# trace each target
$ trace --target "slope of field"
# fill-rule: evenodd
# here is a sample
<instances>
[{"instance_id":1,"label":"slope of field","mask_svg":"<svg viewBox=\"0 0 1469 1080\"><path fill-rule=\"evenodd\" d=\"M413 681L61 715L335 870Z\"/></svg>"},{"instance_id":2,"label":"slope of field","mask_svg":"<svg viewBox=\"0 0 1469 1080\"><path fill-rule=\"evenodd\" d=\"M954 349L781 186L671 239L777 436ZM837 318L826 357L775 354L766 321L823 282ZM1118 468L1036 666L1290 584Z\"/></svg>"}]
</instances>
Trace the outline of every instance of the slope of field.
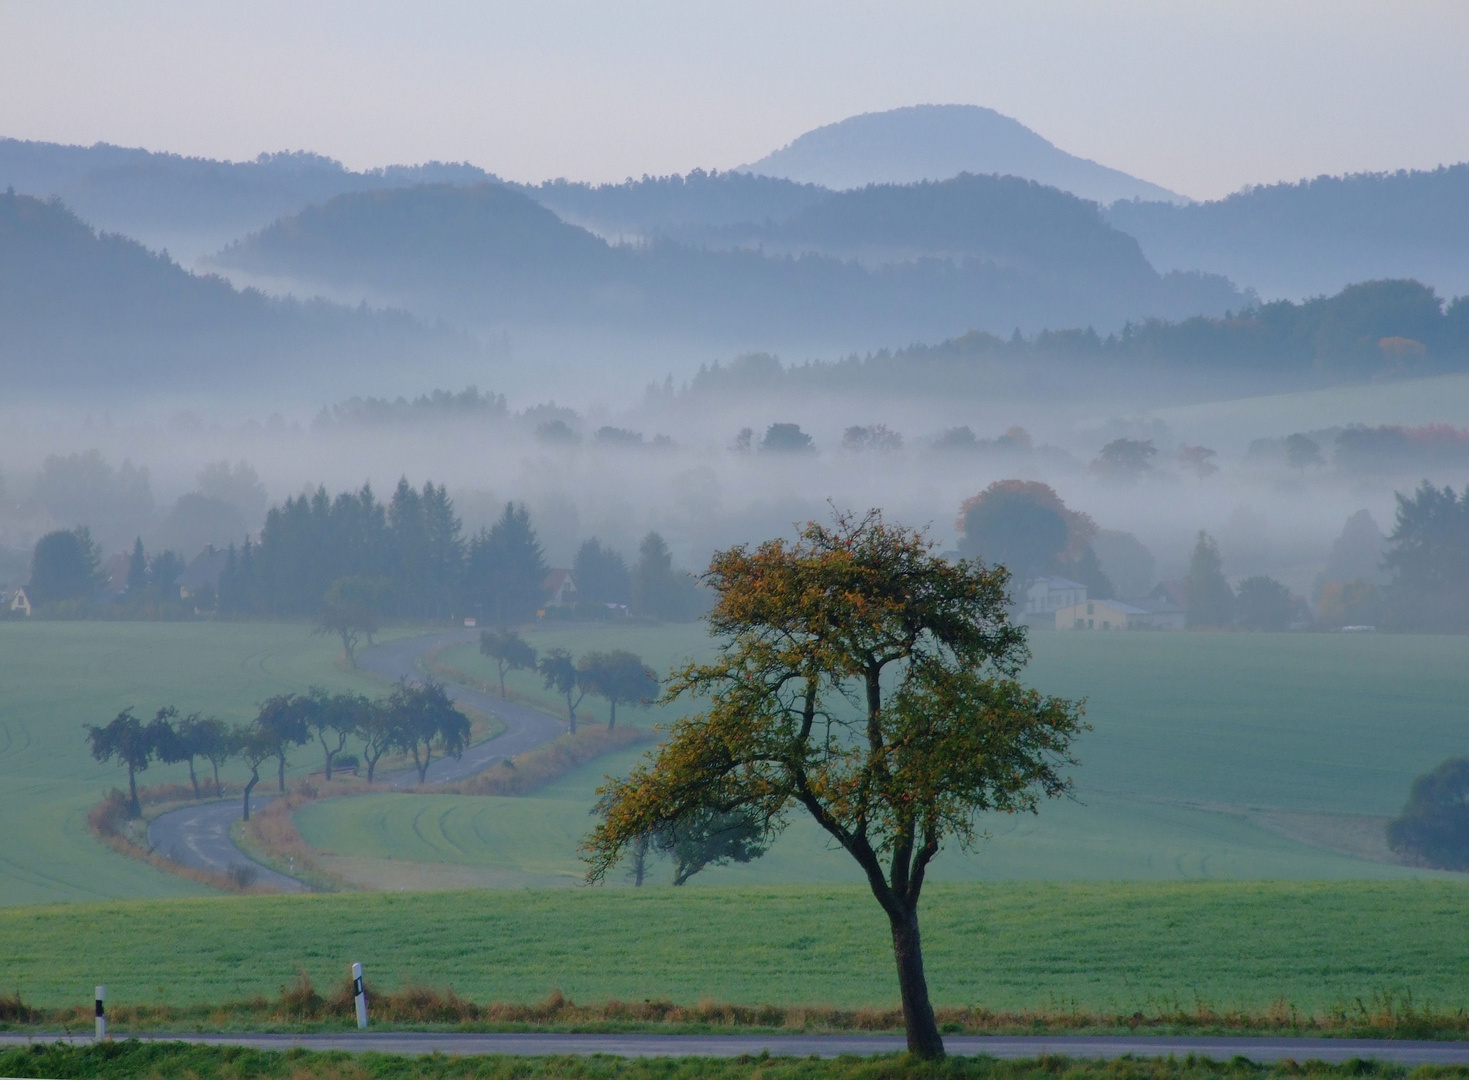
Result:
<instances>
[{"instance_id":1,"label":"slope of field","mask_svg":"<svg viewBox=\"0 0 1469 1080\"><path fill-rule=\"evenodd\" d=\"M704 998L743 1003L891 1006L898 1000L887 927L879 907L860 885L727 889L565 890L235 898L0 910L0 951L9 988L32 1004L58 1006L87 1001L93 983L106 982L113 1003L220 1001L274 993L304 970L319 986L336 987L352 961L363 961L369 980L384 987L449 987L475 1001L530 1001L556 988L578 1002L666 998L690 1005ZM934 885L924 901L925 961L936 1005L1152 1012L1172 1005L1263 1008L1281 1000L1311 1013L1389 992L1449 1010L1469 1004L1469 890L1455 883L1263 883Z\"/></svg>"},{"instance_id":2,"label":"slope of field","mask_svg":"<svg viewBox=\"0 0 1469 1080\"><path fill-rule=\"evenodd\" d=\"M238 723L253 717L256 703L273 694L317 685L373 691L369 677L342 673L333 662L339 648L304 625L59 622L0 622L0 796L0 905L129 897L198 895L204 888L115 853L89 835L85 812L115 786L126 787L126 771L91 759L85 741L85 724L104 724L128 705L146 718L162 705L173 704L186 713L197 709ZM154 766L141 776L142 783L188 780L185 766ZM296 762L303 770L316 764L310 746L296 753ZM232 766L225 775L237 781L239 768Z\"/></svg>"},{"instance_id":3,"label":"slope of field","mask_svg":"<svg viewBox=\"0 0 1469 1080\"><path fill-rule=\"evenodd\" d=\"M1386 856L1381 824L1400 809L1414 776L1464 750L1460 704L1469 686L1469 638L1423 636L1212 634L1036 634L1026 678L1047 692L1086 698L1093 730L1078 742L1077 799L1044 805L1038 816L1000 817L984 822L993 836L972 856L948 850L933 868L937 879L1078 879L1399 877L1423 873L1360 856ZM532 797L533 810L512 799L493 809L453 796L314 805L297 818L306 840L343 858L424 863L444 861L461 869L436 885L573 882L582 874L575 846L590 828L587 813L605 774L621 775L639 756L634 752L592 763ZM799 816L766 857L748 866L710 869L694 880L699 884L857 880L849 858L829 849L824 836ZM699 625L681 627L537 629L526 636L537 648L631 648L662 673L683 657L707 655L712 646ZM468 644L443 653L440 662L487 682L496 678L492 665ZM515 692L550 712L565 708L531 673L514 672L506 682ZM679 706L623 715L624 721L667 723L683 709ZM589 698L578 711L584 722L603 719L606 705ZM655 864L653 880L666 880L666 869Z\"/></svg>"}]
</instances>

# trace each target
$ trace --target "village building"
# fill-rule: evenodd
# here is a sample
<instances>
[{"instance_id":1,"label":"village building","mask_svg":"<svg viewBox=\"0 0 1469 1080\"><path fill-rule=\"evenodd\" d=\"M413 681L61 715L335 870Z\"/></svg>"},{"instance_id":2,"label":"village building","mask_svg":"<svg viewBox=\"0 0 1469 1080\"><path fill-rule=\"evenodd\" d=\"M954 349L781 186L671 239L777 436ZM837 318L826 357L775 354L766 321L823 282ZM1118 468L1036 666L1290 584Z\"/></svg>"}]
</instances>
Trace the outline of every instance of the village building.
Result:
<instances>
[{"instance_id":1,"label":"village building","mask_svg":"<svg viewBox=\"0 0 1469 1080\"><path fill-rule=\"evenodd\" d=\"M206 592L216 595L220 578L228 563L229 551L215 548L211 543L182 571L176 583L181 600L199 597Z\"/></svg>"},{"instance_id":2,"label":"village building","mask_svg":"<svg viewBox=\"0 0 1469 1080\"><path fill-rule=\"evenodd\" d=\"M1025 588L1023 606L1019 620L1031 626L1050 628L1058 624L1055 620L1055 614L1058 610L1086 602L1088 592L1086 585L1059 576L1048 576L1031 580Z\"/></svg>"},{"instance_id":3,"label":"village building","mask_svg":"<svg viewBox=\"0 0 1469 1080\"><path fill-rule=\"evenodd\" d=\"M24 589L18 587L9 597L6 606L12 614L19 613L28 618L32 613L32 606Z\"/></svg>"}]
</instances>

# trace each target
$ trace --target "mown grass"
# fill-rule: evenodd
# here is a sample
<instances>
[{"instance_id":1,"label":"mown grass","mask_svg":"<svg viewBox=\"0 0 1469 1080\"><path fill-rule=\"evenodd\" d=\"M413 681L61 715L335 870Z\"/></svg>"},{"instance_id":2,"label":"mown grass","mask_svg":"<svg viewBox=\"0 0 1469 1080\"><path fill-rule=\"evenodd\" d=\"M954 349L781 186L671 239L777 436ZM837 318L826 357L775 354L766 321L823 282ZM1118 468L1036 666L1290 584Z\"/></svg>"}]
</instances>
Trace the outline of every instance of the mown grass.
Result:
<instances>
[{"instance_id":1,"label":"mown grass","mask_svg":"<svg viewBox=\"0 0 1469 1080\"><path fill-rule=\"evenodd\" d=\"M579 1004L664 1000L687 1007L704 1000L759 1005L888 1009L898 998L886 923L874 900L859 886L722 889L585 889L269 896L18 908L0 911L0 966L7 986L32 1006L61 1008L89 1002L93 984L106 983L115 1006L212 1004L273 996L303 973L318 986L335 987L354 960L384 992L427 986L480 1002L535 1002L557 989ZM933 885L923 905L925 960L935 1002L943 1007L1149 1015L1208 1008L1259 1013L1277 1007L1317 1016L1386 995L1440 1011L1469 1006L1469 888L1445 882L1205 883Z\"/></svg>"},{"instance_id":2,"label":"mown grass","mask_svg":"<svg viewBox=\"0 0 1469 1080\"><path fill-rule=\"evenodd\" d=\"M1240 1056L1226 1063L1198 1057L1092 1061L1056 1056L1010 1061L984 1057L950 1057L940 1062L920 1062L903 1055L825 1059L772 1057L764 1054L725 1058L622 1058L607 1056L549 1057L356 1054L295 1049L279 1051L170 1042L148 1043L128 1040L87 1046L39 1045L0 1051L0 1070L9 1077L95 1078L99 1080L238 1080L260 1076L288 1080L891 1080L1212 1080L1271 1080L1306 1077L1328 1080L1367 1077L1401 1080L1455 1080L1469 1076L1469 1067L1421 1066L1412 1069L1370 1061L1256 1064Z\"/></svg>"}]
</instances>

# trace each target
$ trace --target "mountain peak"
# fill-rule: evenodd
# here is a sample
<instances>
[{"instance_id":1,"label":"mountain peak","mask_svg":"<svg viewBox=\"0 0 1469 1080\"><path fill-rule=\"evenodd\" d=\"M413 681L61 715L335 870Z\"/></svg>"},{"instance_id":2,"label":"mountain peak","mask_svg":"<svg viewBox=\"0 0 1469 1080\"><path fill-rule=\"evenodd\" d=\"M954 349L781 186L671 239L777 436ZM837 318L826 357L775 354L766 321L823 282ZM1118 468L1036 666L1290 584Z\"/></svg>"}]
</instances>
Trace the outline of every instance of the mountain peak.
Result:
<instances>
[{"instance_id":1,"label":"mountain peak","mask_svg":"<svg viewBox=\"0 0 1469 1080\"><path fill-rule=\"evenodd\" d=\"M1107 205L1121 199L1178 202L1189 201L1166 189L1064 151L1024 125L989 108L960 104L937 105L927 104L863 114L811 130L779 150L738 170L846 190L874 183L908 184L925 180L946 180L962 173L1011 175L1037 181Z\"/></svg>"}]
</instances>

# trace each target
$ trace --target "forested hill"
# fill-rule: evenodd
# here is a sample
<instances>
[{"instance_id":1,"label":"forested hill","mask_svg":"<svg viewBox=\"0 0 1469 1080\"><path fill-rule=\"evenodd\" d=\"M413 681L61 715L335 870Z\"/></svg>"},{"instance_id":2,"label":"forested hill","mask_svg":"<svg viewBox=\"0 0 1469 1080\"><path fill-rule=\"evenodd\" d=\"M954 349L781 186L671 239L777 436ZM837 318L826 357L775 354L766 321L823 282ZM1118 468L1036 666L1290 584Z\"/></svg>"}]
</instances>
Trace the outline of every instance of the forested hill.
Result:
<instances>
[{"instance_id":1,"label":"forested hill","mask_svg":"<svg viewBox=\"0 0 1469 1080\"><path fill-rule=\"evenodd\" d=\"M1333 292L1352 281L1388 277L1416 277L1446 294L1469 293L1469 163L1430 170L1341 176L1249 188L1218 201L1181 206L1155 202L1119 202L1107 212L1112 224L1138 238L1147 257L1157 268L1208 268L1270 296L1302 297Z\"/></svg>"},{"instance_id":2,"label":"forested hill","mask_svg":"<svg viewBox=\"0 0 1469 1080\"><path fill-rule=\"evenodd\" d=\"M95 232L58 202L0 192L0 379L8 392L62 388L84 391L245 387L264 376L298 375L304 360L323 371L349 364L358 369L404 357L469 357L478 352L466 338L444 330L430 330L404 313L377 313L318 302L277 301L252 291L238 291L221 278L194 275L127 238Z\"/></svg>"},{"instance_id":3,"label":"forested hill","mask_svg":"<svg viewBox=\"0 0 1469 1080\"><path fill-rule=\"evenodd\" d=\"M1240 296L1222 279L1195 276L1162 278L1140 261L1131 242L1097 222L1095 214L1049 223L1039 215L985 235L970 221L961 242L973 246L1003 237L1003 257L933 258L920 249L913 261L870 268L825 254L772 255L756 250L711 250L662 240L639 246L614 246L562 220L529 197L500 184L463 187L443 185L341 196L277 223L222 252L223 266L388 295L418 311L480 326L571 325L716 335L719 340L754 347L797 341L865 348L873 341L934 340L976 328L998 331L1076 323L1112 329L1130 318L1216 312L1240 304ZM942 225L921 211L900 225L926 246ZM1074 242L1057 240L1079 220L1088 234ZM825 226L836 236L847 226L835 219Z\"/></svg>"},{"instance_id":4,"label":"forested hill","mask_svg":"<svg viewBox=\"0 0 1469 1080\"><path fill-rule=\"evenodd\" d=\"M305 152L264 154L248 162L230 162L100 144L86 147L0 138L0 190L12 187L21 194L60 198L90 225L135 237L156 247L199 234L208 251L280 217L345 192L398 187L416 183L480 183L494 178L474 166L433 162L416 166L394 166L362 172L351 171L333 159Z\"/></svg>"},{"instance_id":5,"label":"forested hill","mask_svg":"<svg viewBox=\"0 0 1469 1080\"><path fill-rule=\"evenodd\" d=\"M993 394L1002 381L1044 387L1054 381L1059 393L1085 372L1114 378L1143 369L1203 375L1226 374L1240 387L1263 378L1281 384L1305 385L1469 371L1469 295L1446 303L1427 287L1412 281L1388 280L1355 284L1335 295L1297 303L1283 301L1252 307L1226 318L1197 317L1179 321L1147 320L1106 336L1080 329L1046 331L1027 337L971 333L936 344L876 352L837 361L785 366L770 356L754 355L702 369L683 392L687 395L756 394L788 395L837 390L927 395Z\"/></svg>"}]
</instances>

